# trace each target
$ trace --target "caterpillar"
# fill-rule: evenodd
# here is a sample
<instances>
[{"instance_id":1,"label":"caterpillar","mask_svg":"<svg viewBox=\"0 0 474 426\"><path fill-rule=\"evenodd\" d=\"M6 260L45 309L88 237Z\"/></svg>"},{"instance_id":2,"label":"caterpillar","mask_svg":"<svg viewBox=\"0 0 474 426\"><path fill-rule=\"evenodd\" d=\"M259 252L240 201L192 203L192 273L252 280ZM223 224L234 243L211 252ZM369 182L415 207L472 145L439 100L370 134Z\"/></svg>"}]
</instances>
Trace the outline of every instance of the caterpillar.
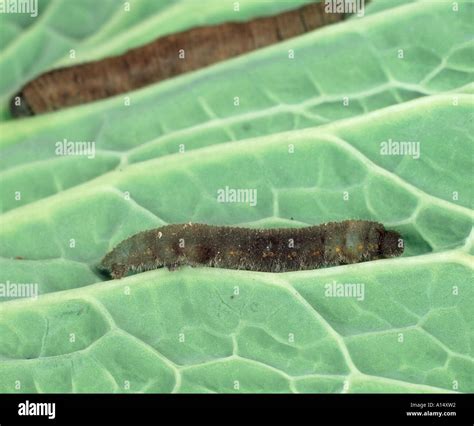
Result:
<instances>
[{"instance_id":1,"label":"caterpillar","mask_svg":"<svg viewBox=\"0 0 474 426\"><path fill-rule=\"evenodd\" d=\"M360 220L347 220L300 228L256 229L198 224L174 224L138 233L120 243L104 257L98 268L115 279L134 273L165 267L172 270L182 265L201 266L267 272L280 272L313 269L368 261L399 256L403 253L403 240L398 232L385 229L383 225L376 222Z\"/></svg>"},{"instance_id":2,"label":"caterpillar","mask_svg":"<svg viewBox=\"0 0 474 426\"><path fill-rule=\"evenodd\" d=\"M197 27L177 33L161 37L145 45L128 51L121 55L73 66L55 69L40 75L26 84L10 99L10 112L13 117L31 116L102 99L140 88L147 85L207 66L280 41L297 36L317 28L344 19L344 13L325 13L324 2L309 4L297 9L281 13L277 15L257 18L246 22L229 22L217 25Z\"/></svg>"}]
</instances>

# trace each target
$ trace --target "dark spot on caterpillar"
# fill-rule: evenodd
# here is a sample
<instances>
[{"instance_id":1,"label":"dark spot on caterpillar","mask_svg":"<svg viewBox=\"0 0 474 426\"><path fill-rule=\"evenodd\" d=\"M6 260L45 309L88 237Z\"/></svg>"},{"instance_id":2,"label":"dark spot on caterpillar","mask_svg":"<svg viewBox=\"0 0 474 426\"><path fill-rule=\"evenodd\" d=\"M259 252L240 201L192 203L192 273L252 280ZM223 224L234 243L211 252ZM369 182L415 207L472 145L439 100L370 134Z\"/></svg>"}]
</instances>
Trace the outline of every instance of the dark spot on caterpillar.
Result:
<instances>
[{"instance_id":1,"label":"dark spot on caterpillar","mask_svg":"<svg viewBox=\"0 0 474 426\"><path fill-rule=\"evenodd\" d=\"M262 17L246 22L230 22L217 25L198 27L185 31L161 37L145 45L128 51L121 55L79 65L52 70L41 75L26 84L19 93L11 99L10 108L12 116L19 117L42 113L98 100L133 90L240 55L302 34L322 26L343 20L344 15L339 13L325 13L325 2L310 3L296 10L284 12L274 16Z\"/></svg>"},{"instance_id":2,"label":"dark spot on caterpillar","mask_svg":"<svg viewBox=\"0 0 474 426\"><path fill-rule=\"evenodd\" d=\"M141 232L123 241L104 257L98 268L116 278L121 278L128 274L164 267L174 269L180 265L200 266L268 272L279 272L303 270L357 263L379 259L400 256L403 252L403 246L400 234L384 228L381 223L359 220L348 220L301 228L255 229L197 224L176 224Z\"/></svg>"}]
</instances>

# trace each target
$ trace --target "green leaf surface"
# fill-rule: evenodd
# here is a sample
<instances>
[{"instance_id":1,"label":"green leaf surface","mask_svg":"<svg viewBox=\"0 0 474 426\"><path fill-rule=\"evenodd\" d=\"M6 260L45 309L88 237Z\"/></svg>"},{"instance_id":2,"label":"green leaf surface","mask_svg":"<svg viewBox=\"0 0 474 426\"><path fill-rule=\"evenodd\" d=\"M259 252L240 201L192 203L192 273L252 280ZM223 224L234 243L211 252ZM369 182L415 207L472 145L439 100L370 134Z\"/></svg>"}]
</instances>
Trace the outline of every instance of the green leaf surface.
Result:
<instances>
[{"instance_id":1,"label":"green leaf surface","mask_svg":"<svg viewBox=\"0 0 474 426\"><path fill-rule=\"evenodd\" d=\"M1 143L4 147L0 165L0 178L6 183L0 190L0 199L3 210L7 210L53 194L128 164L182 151L224 142L324 124L340 119L359 115L416 98L466 86L472 81L474 44L466 39L474 4L464 4L458 12L453 12L447 3L424 4L420 2L400 7L388 12L375 14L362 20L353 19L253 53L128 94L132 105L124 106L123 96L58 113L35 117L27 127L20 120L0 125ZM56 143L65 139L76 141L93 141L96 145L96 159L91 162L82 157L57 157ZM433 25L435 21L447 22L445 32ZM12 185L24 195L16 201ZM294 49L295 59L288 59L288 49ZM400 47L405 51L403 60L397 57ZM235 96L239 96L239 107L234 106ZM415 37L411 30L424 35Z\"/></svg>"},{"instance_id":2,"label":"green leaf surface","mask_svg":"<svg viewBox=\"0 0 474 426\"><path fill-rule=\"evenodd\" d=\"M166 0L154 1L132 0L125 2L114 0L80 0L38 0L38 17L32 17L27 14L1 14L0 20L2 43L0 49L0 69L3 75L0 83L1 117L7 118L8 98L18 91L22 85L39 74L50 69L98 59L107 56L120 54L130 49L149 42L162 35L184 30L197 25L221 23L231 19L240 21L267 14L277 13L308 2L308 0L281 0L275 2L239 0L241 8L238 14L234 10L234 1L206 0L206 8L199 2L180 0Z\"/></svg>"},{"instance_id":3,"label":"green leaf surface","mask_svg":"<svg viewBox=\"0 0 474 426\"><path fill-rule=\"evenodd\" d=\"M453 11L452 1L400 1L392 3L372 1L364 18L353 19L129 94L133 103L127 108L120 97L25 120L3 122L0 127L0 192L3 213L0 217L0 284L32 284L39 291L36 299L0 294L0 392L474 392L473 197L473 46L469 31L473 2L459 2L459 11ZM203 268L149 271L112 282L95 268L104 254L125 238L137 232L170 223L192 222L253 227L296 227L331 221L357 218L378 221L402 234L406 246L403 257L332 268L278 274ZM0 50L0 68L9 63L0 93L9 94L30 75L64 62L70 44L61 41L74 39L79 61L118 52L163 34L199 24L221 22L233 17L232 2L206 0L207 7L194 10L191 2L133 2L128 16L117 12L123 1L104 1L100 7L53 0L43 3L45 12L33 23L21 16L5 15L7 34ZM55 143L63 139L96 142L95 158L55 155ZM217 202L217 190L227 187L257 189L257 205ZM241 20L290 8L290 2L241 1ZM390 141L418 142L419 155L384 155L381 144ZM363 291L354 297L334 297L327 289L338 284L355 284ZM47 56L30 70L27 64L44 44L38 34L54 39ZM64 20L58 18L59 9L73 8ZM295 60L288 59L288 49L295 49ZM238 109L233 104L235 95L241 98Z\"/></svg>"}]
</instances>

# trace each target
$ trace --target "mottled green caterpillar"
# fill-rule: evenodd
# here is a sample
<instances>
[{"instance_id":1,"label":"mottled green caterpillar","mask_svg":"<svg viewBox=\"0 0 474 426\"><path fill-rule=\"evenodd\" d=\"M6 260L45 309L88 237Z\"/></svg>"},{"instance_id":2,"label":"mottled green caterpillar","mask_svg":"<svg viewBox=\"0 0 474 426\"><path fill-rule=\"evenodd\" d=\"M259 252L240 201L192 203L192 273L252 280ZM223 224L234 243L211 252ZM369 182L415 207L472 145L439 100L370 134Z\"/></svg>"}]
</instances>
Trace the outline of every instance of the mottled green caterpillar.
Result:
<instances>
[{"instance_id":1,"label":"mottled green caterpillar","mask_svg":"<svg viewBox=\"0 0 474 426\"><path fill-rule=\"evenodd\" d=\"M128 274L165 267L175 269L181 265L200 266L268 272L280 272L304 270L356 263L398 256L403 253L403 241L399 233L385 229L383 225L377 222L358 220L348 220L300 228L254 229L189 223L169 225L139 233L123 241L104 257L99 268L115 278L121 278Z\"/></svg>"}]
</instances>

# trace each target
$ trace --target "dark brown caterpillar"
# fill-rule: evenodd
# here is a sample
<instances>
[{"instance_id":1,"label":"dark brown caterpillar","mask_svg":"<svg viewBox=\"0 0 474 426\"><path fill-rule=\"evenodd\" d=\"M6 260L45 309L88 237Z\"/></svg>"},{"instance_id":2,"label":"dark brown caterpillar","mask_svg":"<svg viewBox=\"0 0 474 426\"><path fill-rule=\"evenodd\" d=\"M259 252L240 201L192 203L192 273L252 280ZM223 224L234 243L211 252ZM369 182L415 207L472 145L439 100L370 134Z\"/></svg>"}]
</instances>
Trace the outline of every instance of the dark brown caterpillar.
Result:
<instances>
[{"instance_id":1,"label":"dark brown caterpillar","mask_svg":"<svg viewBox=\"0 0 474 426\"><path fill-rule=\"evenodd\" d=\"M202 266L268 272L279 272L303 270L356 263L398 256L403 253L403 241L399 233L387 230L377 222L358 220L348 220L301 228L263 229L254 229L196 224L182 224L170 225L139 233L123 241L104 257L99 268L115 278L121 278L128 274L165 267L173 269L181 265Z\"/></svg>"},{"instance_id":2,"label":"dark brown caterpillar","mask_svg":"<svg viewBox=\"0 0 474 426\"><path fill-rule=\"evenodd\" d=\"M273 16L259 18L246 22L231 22L212 26L198 27L182 32L161 37L150 43L128 51L121 55L75 66L56 69L43 74L28 83L11 99L10 110L13 117L25 116L48 112L117 95L184 73L201 68L286 39L291 38L325 25L339 21L345 16L341 13L325 13L325 3L321 2L307 5L300 8Z\"/></svg>"}]
</instances>

